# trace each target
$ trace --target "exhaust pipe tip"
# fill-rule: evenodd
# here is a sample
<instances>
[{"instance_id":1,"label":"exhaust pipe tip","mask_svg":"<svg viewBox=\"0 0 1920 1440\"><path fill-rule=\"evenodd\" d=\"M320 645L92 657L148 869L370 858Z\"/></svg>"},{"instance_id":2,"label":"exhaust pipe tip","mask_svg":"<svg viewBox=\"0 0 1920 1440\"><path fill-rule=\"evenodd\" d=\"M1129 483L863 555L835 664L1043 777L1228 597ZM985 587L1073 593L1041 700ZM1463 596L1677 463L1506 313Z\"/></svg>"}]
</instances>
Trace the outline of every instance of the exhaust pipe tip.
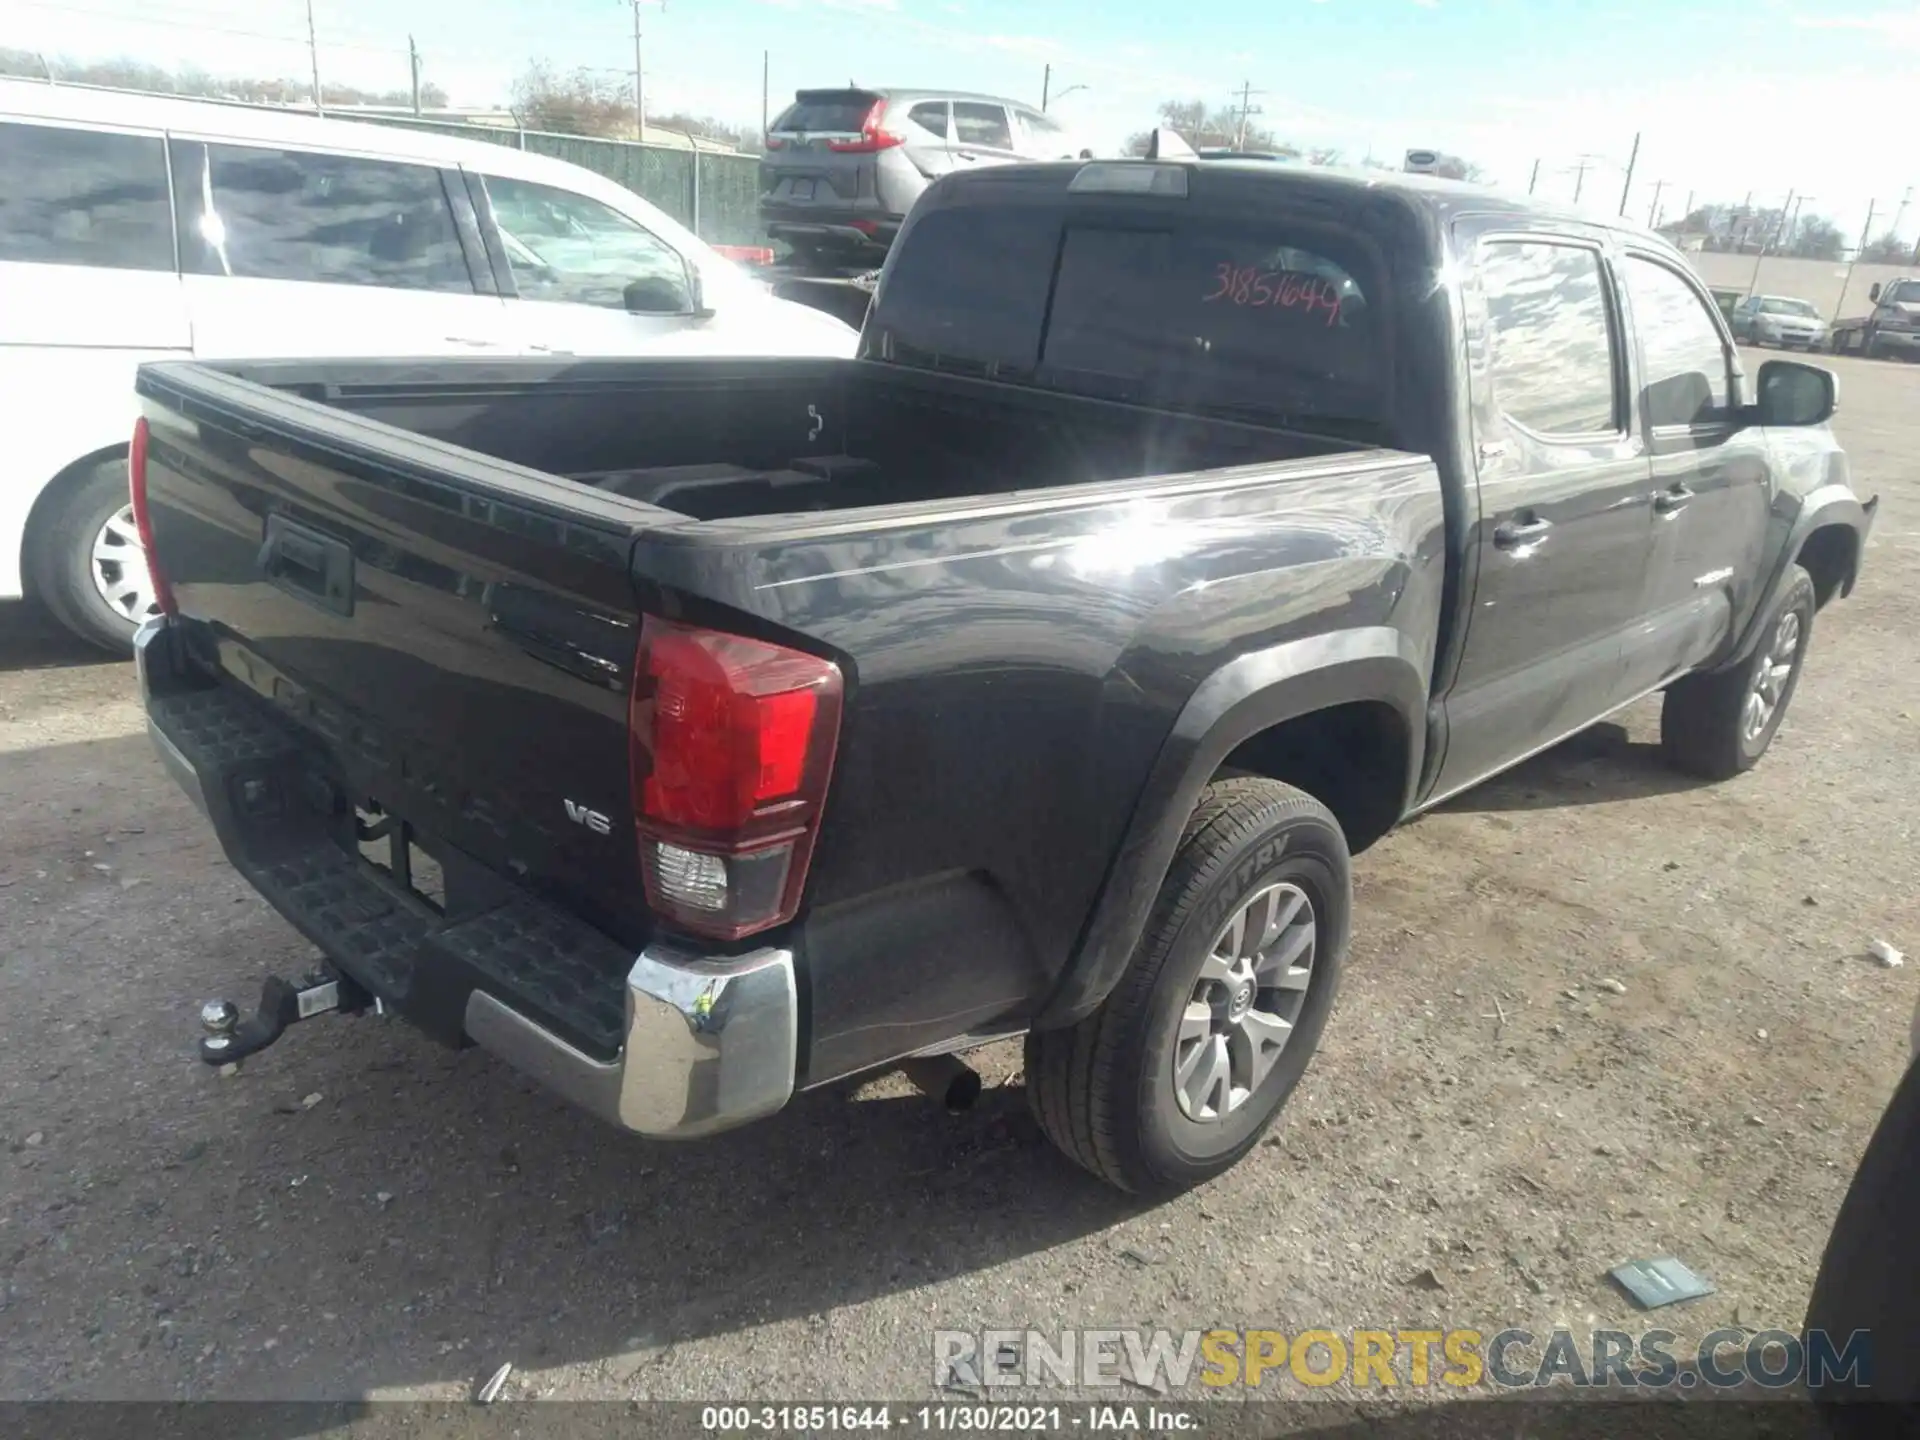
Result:
<instances>
[{"instance_id":1,"label":"exhaust pipe tip","mask_svg":"<svg viewBox=\"0 0 1920 1440\"><path fill-rule=\"evenodd\" d=\"M980 1074L952 1055L911 1058L901 1064L901 1072L925 1095L941 1103L947 1111L957 1113L971 1110L983 1090Z\"/></svg>"}]
</instances>

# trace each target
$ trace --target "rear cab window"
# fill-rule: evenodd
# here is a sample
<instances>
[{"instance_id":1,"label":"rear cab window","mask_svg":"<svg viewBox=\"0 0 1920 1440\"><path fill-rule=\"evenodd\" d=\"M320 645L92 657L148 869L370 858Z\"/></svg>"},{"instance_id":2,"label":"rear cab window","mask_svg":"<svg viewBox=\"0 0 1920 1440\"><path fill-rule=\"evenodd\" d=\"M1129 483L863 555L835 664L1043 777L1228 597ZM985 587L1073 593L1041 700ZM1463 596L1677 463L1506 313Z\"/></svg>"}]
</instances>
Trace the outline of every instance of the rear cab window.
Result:
<instances>
[{"instance_id":1,"label":"rear cab window","mask_svg":"<svg viewBox=\"0 0 1920 1440\"><path fill-rule=\"evenodd\" d=\"M1366 240L1338 227L1285 220L1259 221L1184 216L1159 222L1136 216L1064 213L1056 208L969 206L927 213L898 252L864 345L868 357L1084 395L1273 424L1348 421L1378 431L1389 420L1390 370L1383 279Z\"/></svg>"},{"instance_id":2,"label":"rear cab window","mask_svg":"<svg viewBox=\"0 0 1920 1440\"><path fill-rule=\"evenodd\" d=\"M159 136L88 130L45 124L0 122L0 261L148 271L174 271L175 257L165 144Z\"/></svg>"}]
</instances>

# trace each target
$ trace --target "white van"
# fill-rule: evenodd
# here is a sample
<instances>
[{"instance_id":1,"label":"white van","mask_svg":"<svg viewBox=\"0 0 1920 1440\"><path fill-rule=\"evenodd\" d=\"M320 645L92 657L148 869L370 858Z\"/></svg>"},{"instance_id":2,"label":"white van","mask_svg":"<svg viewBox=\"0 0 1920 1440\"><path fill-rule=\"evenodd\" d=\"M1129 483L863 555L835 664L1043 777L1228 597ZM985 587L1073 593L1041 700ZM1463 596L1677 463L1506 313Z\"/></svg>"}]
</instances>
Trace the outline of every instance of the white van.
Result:
<instances>
[{"instance_id":1,"label":"white van","mask_svg":"<svg viewBox=\"0 0 1920 1440\"><path fill-rule=\"evenodd\" d=\"M248 108L0 79L0 391L7 417L0 454L0 600L32 593L79 635L121 649L155 604L128 508L125 455L134 415L133 371L145 359L582 354L852 355L856 332L822 312L777 299L679 225L623 186L566 163L481 141Z\"/></svg>"}]
</instances>

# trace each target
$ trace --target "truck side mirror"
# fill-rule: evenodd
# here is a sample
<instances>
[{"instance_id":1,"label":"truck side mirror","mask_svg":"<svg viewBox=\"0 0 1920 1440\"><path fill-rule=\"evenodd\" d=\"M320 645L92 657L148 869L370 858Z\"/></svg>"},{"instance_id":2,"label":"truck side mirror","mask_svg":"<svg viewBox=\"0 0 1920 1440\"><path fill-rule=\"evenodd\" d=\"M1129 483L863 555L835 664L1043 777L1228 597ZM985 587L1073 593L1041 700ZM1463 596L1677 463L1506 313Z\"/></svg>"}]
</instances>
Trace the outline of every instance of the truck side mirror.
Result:
<instances>
[{"instance_id":1,"label":"truck side mirror","mask_svg":"<svg viewBox=\"0 0 1920 1440\"><path fill-rule=\"evenodd\" d=\"M1877 302L1880 298L1882 291L1882 287L1880 283L1876 282L1870 286L1869 297L1870 301Z\"/></svg>"},{"instance_id":2,"label":"truck side mirror","mask_svg":"<svg viewBox=\"0 0 1920 1440\"><path fill-rule=\"evenodd\" d=\"M1762 426L1805 427L1826 423L1837 410L1837 377L1828 369L1792 361L1777 360L1764 363L1759 369L1754 417Z\"/></svg>"}]
</instances>

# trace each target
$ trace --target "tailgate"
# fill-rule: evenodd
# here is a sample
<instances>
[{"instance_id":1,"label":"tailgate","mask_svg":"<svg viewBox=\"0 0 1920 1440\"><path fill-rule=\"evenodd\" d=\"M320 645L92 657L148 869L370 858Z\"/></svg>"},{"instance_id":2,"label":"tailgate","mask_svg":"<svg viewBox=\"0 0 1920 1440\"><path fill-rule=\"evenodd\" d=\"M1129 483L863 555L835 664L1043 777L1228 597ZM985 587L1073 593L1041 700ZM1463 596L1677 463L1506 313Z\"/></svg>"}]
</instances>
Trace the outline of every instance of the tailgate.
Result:
<instances>
[{"instance_id":1,"label":"tailgate","mask_svg":"<svg viewBox=\"0 0 1920 1440\"><path fill-rule=\"evenodd\" d=\"M396 828L445 870L509 876L629 944L643 941L648 924L637 875L628 781L627 710L638 619L627 563L636 528L657 511L195 365L171 364L143 368L137 387L150 430L147 482L158 565L170 582L198 664L295 724L342 798L365 811L369 828ZM431 902L439 898L414 864L413 887Z\"/></svg>"},{"instance_id":2,"label":"tailgate","mask_svg":"<svg viewBox=\"0 0 1920 1440\"><path fill-rule=\"evenodd\" d=\"M874 92L851 89L804 91L769 126L769 148L762 165L762 197L773 204L806 205L856 199L874 192L871 176L875 157L871 150L861 151L838 148L861 142L864 123L883 98Z\"/></svg>"}]
</instances>

